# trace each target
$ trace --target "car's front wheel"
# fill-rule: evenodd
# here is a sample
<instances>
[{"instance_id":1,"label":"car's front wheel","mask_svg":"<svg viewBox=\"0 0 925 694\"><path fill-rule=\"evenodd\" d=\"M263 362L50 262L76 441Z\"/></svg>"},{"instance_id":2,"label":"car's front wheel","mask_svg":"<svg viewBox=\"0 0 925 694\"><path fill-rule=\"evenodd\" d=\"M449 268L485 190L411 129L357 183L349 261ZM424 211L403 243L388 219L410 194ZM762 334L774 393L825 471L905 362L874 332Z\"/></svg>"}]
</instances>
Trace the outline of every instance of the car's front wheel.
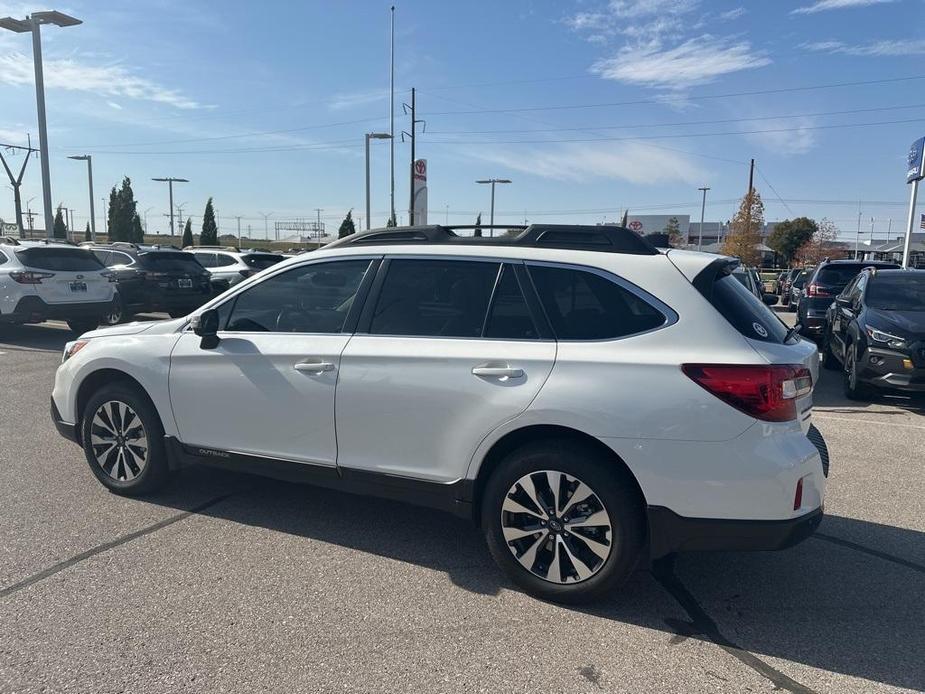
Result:
<instances>
[{"instance_id":1,"label":"car's front wheel","mask_svg":"<svg viewBox=\"0 0 925 694\"><path fill-rule=\"evenodd\" d=\"M857 343L852 343L845 349L844 370L844 393L847 398L854 400L867 400L870 396L870 391L860 380L858 359L860 358L857 349Z\"/></svg>"},{"instance_id":2,"label":"car's front wheel","mask_svg":"<svg viewBox=\"0 0 925 694\"><path fill-rule=\"evenodd\" d=\"M613 591L631 574L639 559L644 537L643 509L635 484L617 464L588 447L565 441L546 441L525 446L508 455L494 472L486 487L482 505L482 525L492 557L515 583L534 596L552 601L575 604L597 599Z\"/></svg>"},{"instance_id":3,"label":"car's front wheel","mask_svg":"<svg viewBox=\"0 0 925 694\"><path fill-rule=\"evenodd\" d=\"M116 493L133 496L153 492L165 483L169 473L161 423L153 404L132 385L116 383L101 388L91 396L84 409L81 430L83 446L88 463L93 473L102 484Z\"/></svg>"}]
</instances>

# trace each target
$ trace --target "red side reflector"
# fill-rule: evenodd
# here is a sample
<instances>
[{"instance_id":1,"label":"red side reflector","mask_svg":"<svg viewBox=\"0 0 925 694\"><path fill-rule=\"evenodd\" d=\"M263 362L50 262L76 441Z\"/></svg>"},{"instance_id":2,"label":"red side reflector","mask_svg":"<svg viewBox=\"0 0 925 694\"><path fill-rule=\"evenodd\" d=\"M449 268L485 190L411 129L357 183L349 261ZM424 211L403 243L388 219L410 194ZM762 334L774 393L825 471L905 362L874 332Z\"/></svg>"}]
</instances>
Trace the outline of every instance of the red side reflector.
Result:
<instances>
[{"instance_id":1,"label":"red side reflector","mask_svg":"<svg viewBox=\"0 0 925 694\"><path fill-rule=\"evenodd\" d=\"M796 399L812 391L812 378L808 369L799 365L735 365L713 364L683 364L682 369L685 374L713 395L746 414L765 421L782 422L797 419Z\"/></svg>"},{"instance_id":2,"label":"red side reflector","mask_svg":"<svg viewBox=\"0 0 925 694\"><path fill-rule=\"evenodd\" d=\"M799 478L796 488L794 500L793 510L798 510L802 505L803 482L803 478Z\"/></svg>"}]
</instances>

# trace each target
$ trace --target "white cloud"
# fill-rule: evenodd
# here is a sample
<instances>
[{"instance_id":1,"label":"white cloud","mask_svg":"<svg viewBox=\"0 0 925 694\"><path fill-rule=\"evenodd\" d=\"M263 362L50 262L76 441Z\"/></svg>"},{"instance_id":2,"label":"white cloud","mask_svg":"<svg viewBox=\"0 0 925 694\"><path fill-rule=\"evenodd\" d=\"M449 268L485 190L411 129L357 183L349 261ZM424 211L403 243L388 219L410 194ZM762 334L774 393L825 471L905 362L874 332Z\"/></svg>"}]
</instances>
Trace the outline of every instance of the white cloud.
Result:
<instances>
[{"instance_id":1,"label":"white cloud","mask_svg":"<svg viewBox=\"0 0 925 694\"><path fill-rule=\"evenodd\" d=\"M388 89L373 89L369 90L360 90L352 92L345 92L336 94L329 99L327 103L330 110L341 110L386 100L390 93Z\"/></svg>"},{"instance_id":2,"label":"white cloud","mask_svg":"<svg viewBox=\"0 0 925 694\"><path fill-rule=\"evenodd\" d=\"M107 105L114 109L119 111L123 110L123 107L119 104L115 102L111 101L106 101Z\"/></svg>"},{"instance_id":3,"label":"white cloud","mask_svg":"<svg viewBox=\"0 0 925 694\"><path fill-rule=\"evenodd\" d=\"M467 154L511 170L548 179L577 182L598 178L616 179L642 185L658 185L673 182L695 183L704 179L705 173L685 156L674 151L670 152L635 142L617 143L582 143L562 144L527 150L498 147L490 150L467 150Z\"/></svg>"},{"instance_id":4,"label":"white cloud","mask_svg":"<svg viewBox=\"0 0 925 694\"><path fill-rule=\"evenodd\" d=\"M880 40L858 45L848 45L838 41L826 41L804 44L800 47L813 51L856 56L902 56L921 55L925 54L925 40L915 39L898 39L896 40Z\"/></svg>"},{"instance_id":5,"label":"white cloud","mask_svg":"<svg viewBox=\"0 0 925 694\"><path fill-rule=\"evenodd\" d=\"M818 0L810 5L800 7L792 11L791 14L812 14L825 11L849 8L862 7L878 4L883 4L893 2L896 0Z\"/></svg>"},{"instance_id":6,"label":"white cloud","mask_svg":"<svg viewBox=\"0 0 925 694\"><path fill-rule=\"evenodd\" d=\"M0 127L0 142L16 145L26 145L28 141L27 135L28 129L25 125L21 128L11 127Z\"/></svg>"},{"instance_id":7,"label":"white cloud","mask_svg":"<svg viewBox=\"0 0 925 694\"><path fill-rule=\"evenodd\" d=\"M609 25L608 16L602 13L596 13L580 12L572 16L563 20L565 24L575 31L603 29Z\"/></svg>"},{"instance_id":8,"label":"white cloud","mask_svg":"<svg viewBox=\"0 0 925 694\"><path fill-rule=\"evenodd\" d=\"M71 58L61 59L45 59L44 64L45 87L87 92L112 97L124 97L166 104L181 109L208 108L179 92L133 74L127 69L119 65L88 65ZM34 84L32 57L18 52L0 55L0 84L19 85Z\"/></svg>"},{"instance_id":9,"label":"white cloud","mask_svg":"<svg viewBox=\"0 0 925 694\"><path fill-rule=\"evenodd\" d=\"M611 0L609 7L611 11L615 16L623 18L631 18L656 15L674 14L676 15L685 14L696 8L699 3L698 0Z\"/></svg>"},{"instance_id":10,"label":"white cloud","mask_svg":"<svg viewBox=\"0 0 925 694\"><path fill-rule=\"evenodd\" d=\"M811 118L805 117L798 119L774 120L762 120L760 129L769 132L752 133L745 135L747 139L777 155L794 155L803 154L814 148L816 144L816 131L812 129L816 122ZM778 129L780 132L770 132Z\"/></svg>"},{"instance_id":11,"label":"white cloud","mask_svg":"<svg viewBox=\"0 0 925 694\"><path fill-rule=\"evenodd\" d=\"M599 61L592 66L592 72L599 74L604 78L632 84L679 89L709 82L722 75L765 66L772 62L764 53L753 52L747 40L729 44L708 35L687 40L677 47L667 50L638 50L624 49L616 57Z\"/></svg>"},{"instance_id":12,"label":"white cloud","mask_svg":"<svg viewBox=\"0 0 925 694\"><path fill-rule=\"evenodd\" d=\"M734 20L745 15L747 12L746 8L740 6L725 12L720 13L719 18L722 20L729 21Z\"/></svg>"}]
</instances>

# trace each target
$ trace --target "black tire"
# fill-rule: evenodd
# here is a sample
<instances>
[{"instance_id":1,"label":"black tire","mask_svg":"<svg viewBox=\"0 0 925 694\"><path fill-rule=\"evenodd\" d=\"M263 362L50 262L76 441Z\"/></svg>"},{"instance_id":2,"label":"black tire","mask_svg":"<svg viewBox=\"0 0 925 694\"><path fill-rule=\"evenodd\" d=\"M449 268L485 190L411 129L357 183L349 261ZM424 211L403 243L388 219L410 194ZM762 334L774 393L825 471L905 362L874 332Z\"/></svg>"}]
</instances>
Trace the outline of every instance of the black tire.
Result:
<instances>
[{"instance_id":1,"label":"black tire","mask_svg":"<svg viewBox=\"0 0 925 694\"><path fill-rule=\"evenodd\" d=\"M824 369L834 371L839 369L840 365L831 349L831 335L830 331L827 327L822 334L820 349L821 355L821 365Z\"/></svg>"},{"instance_id":2,"label":"black tire","mask_svg":"<svg viewBox=\"0 0 925 694\"><path fill-rule=\"evenodd\" d=\"M104 316L101 322L106 325L116 325L126 320L126 313L124 304L118 294L113 297L111 312L106 316Z\"/></svg>"},{"instance_id":3,"label":"black tire","mask_svg":"<svg viewBox=\"0 0 925 694\"><path fill-rule=\"evenodd\" d=\"M857 361L858 357L856 343L853 342L846 346L843 373L843 387L845 396L849 399L854 400L865 401L870 399L871 393L869 388L860 382L857 372Z\"/></svg>"},{"instance_id":4,"label":"black tire","mask_svg":"<svg viewBox=\"0 0 925 694\"><path fill-rule=\"evenodd\" d=\"M568 604L579 604L599 599L613 592L631 575L639 560L645 537L643 503L635 483L625 470L590 447L564 440L544 440L525 445L509 454L493 473L486 486L481 506L482 527L492 557L513 582L530 594L541 599ZM585 484L597 499L587 512L602 506L610 522L609 554L594 567L584 566L583 571L594 571L583 580L562 583L547 580L552 570L550 561L544 578L522 565L503 534L502 513L512 516L502 508L511 490L526 476L544 471L556 471ZM546 529L538 529L536 543L529 543L531 536L511 541L514 546L525 540L530 546L520 545L520 557L527 555L535 544L533 567L542 566L543 556L549 556L550 541L560 553L558 542L585 549L591 545L576 538L587 538L587 528L576 533L573 526L562 526L559 536L553 536L552 523L542 522ZM563 509L557 509L558 520L565 521L574 508L582 506L575 498L568 498ZM564 567L574 574L575 563L564 554L558 565L560 575ZM538 495L545 476L536 476ZM534 520L534 516L518 513L518 517ZM517 485L515 494L523 494L523 488ZM601 532L598 526L591 533ZM606 535L595 535L606 539Z\"/></svg>"},{"instance_id":5,"label":"black tire","mask_svg":"<svg viewBox=\"0 0 925 694\"><path fill-rule=\"evenodd\" d=\"M91 395L84 409L81 424L81 438L86 458L92 472L101 483L115 493L128 496L135 496L151 493L162 487L169 477L169 472L162 425L153 404L137 387L124 383L114 383L102 387ZM102 448L104 444L94 445L93 434L100 434L110 438L98 422L106 420L113 431L117 431L118 418L113 416L112 407L113 403L129 408L140 423L145 442L145 457L142 465L138 464L139 441L135 419L125 416L125 437L117 436L113 446L107 450ZM105 405L105 417L95 423L94 419ZM98 458L97 453L106 454ZM119 455L124 456L120 462ZM128 460L134 461L130 466Z\"/></svg>"},{"instance_id":6,"label":"black tire","mask_svg":"<svg viewBox=\"0 0 925 694\"><path fill-rule=\"evenodd\" d=\"M81 318L79 319L72 319L67 321L67 324L71 331L78 335L94 330L100 326L100 318Z\"/></svg>"}]
</instances>

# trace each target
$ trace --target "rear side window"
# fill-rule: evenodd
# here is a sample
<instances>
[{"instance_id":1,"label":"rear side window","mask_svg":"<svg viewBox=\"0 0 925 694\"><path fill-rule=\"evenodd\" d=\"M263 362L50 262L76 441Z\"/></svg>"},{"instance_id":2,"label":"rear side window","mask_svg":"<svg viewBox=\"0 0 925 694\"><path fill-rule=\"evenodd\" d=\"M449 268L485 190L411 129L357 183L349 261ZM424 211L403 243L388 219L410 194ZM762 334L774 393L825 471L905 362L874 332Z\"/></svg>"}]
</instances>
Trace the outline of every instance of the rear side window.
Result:
<instances>
[{"instance_id":1,"label":"rear side window","mask_svg":"<svg viewBox=\"0 0 925 694\"><path fill-rule=\"evenodd\" d=\"M221 254L216 254L215 259L214 266L219 267L231 266L236 264L236 259L232 256Z\"/></svg>"},{"instance_id":2,"label":"rear side window","mask_svg":"<svg viewBox=\"0 0 925 694\"><path fill-rule=\"evenodd\" d=\"M194 253L193 254L201 265L207 268L211 267L215 267L215 253L203 253Z\"/></svg>"},{"instance_id":3,"label":"rear side window","mask_svg":"<svg viewBox=\"0 0 925 694\"><path fill-rule=\"evenodd\" d=\"M134 259L128 254L117 251L113 251L110 255L106 263L108 266L123 265L130 265L134 264Z\"/></svg>"},{"instance_id":4,"label":"rear side window","mask_svg":"<svg viewBox=\"0 0 925 694\"><path fill-rule=\"evenodd\" d=\"M501 277L495 289L486 323L484 334L485 338L527 340L538 339L538 332L516 276L513 266L504 264Z\"/></svg>"},{"instance_id":5,"label":"rear side window","mask_svg":"<svg viewBox=\"0 0 925 694\"><path fill-rule=\"evenodd\" d=\"M198 273L202 271L202 266L197 260L195 255L183 252L150 252L140 256L141 264L146 268L163 272L177 272Z\"/></svg>"},{"instance_id":6,"label":"rear side window","mask_svg":"<svg viewBox=\"0 0 925 694\"><path fill-rule=\"evenodd\" d=\"M668 319L663 313L634 293L611 280L598 274L578 269L537 266L529 266L529 271L548 317L557 338L565 340L589 340L617 338L648 331L662 326Z\"/></svg>"},{"instance_id":7,"label":"rear side window","mask_svg":"<svg viewBox=\"0 0 925 694\"><path fill-rule=\"evenodd\" d=\"M110 252L106 250L93 250L92 252L97 259L104 265L108 266L110 264L109 261Z\"/></svg>"},{"instance_id":8,"label":"rear side window","mask_svg":"<svg viewBox=\"0 0 925 694\"><path fill-rule=\"evenodd\" d=\"M75 248L48 248L40 247L16 251L17 255L24 266L34 269L65 272L96 271L106 268L91 251Z\"/></svg>"},{"instance_id":9,"label":"rear side window","mask_svg":"<svg viewBox=\"0 0 925 694\"><path fill-rule=\"evenodd\" d=\"M250 254L242 256L242 259L248 266L257 270L262 270L272 266L283 260L285 258L280 255L264 253L258 254Z\"/></svg>"},{"instance_id":10,"label":"rear side window","mask_svg":"<svg viewBox=\"0 0 925 694\"><path fill-rule=\"evenodd\" d=\"M711 294L707 297L710 302L739 333L748 338L766 342L783 344L788 329L777 317L774 312L731 275L725 274L719 276L713 284Z\"/></svg>"},{"instance_id":11,"label":"rear side window","mask_svg":"<svg viewBox=\"0 0 925 694\"><path fill-rule=\"evenodd\" d=\"M379 295L370 326L370 334L473 338L481 337L490 299L498 276L499 263L458 260L390 260L386 277Z\"/></svg>"}]
</instances>

